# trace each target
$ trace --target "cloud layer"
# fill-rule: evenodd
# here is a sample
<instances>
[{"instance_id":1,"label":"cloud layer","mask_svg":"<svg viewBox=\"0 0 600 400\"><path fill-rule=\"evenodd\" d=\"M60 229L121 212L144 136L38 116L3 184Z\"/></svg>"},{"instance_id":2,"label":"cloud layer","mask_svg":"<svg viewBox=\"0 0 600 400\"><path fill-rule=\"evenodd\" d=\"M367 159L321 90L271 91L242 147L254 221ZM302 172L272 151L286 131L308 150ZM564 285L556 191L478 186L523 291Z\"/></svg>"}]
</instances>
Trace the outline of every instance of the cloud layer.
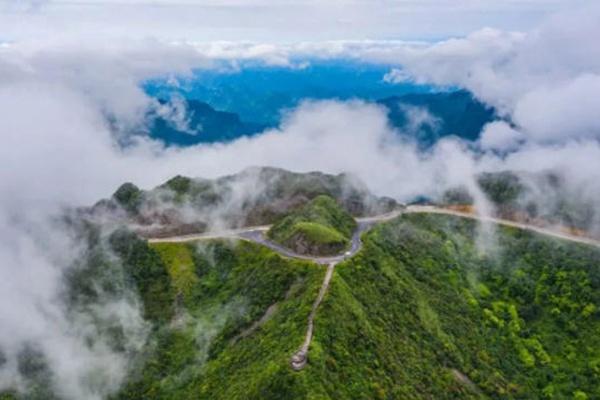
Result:
<instances>
[{"instance_id":1,"label":"cloud layer","mask_svg":"<svg viewBox=\"0 0 600 400\"><path fill-rule=\"evenodd\" d=\"M158 37L171 40L184 38L191 40L234 40L273 41L274 32L278 41L319 41L333 39L353 39L357 40L394 38L413 39L433 39L466 34L483 26L490 26L505 30L528 29L550 12L565 10L576 5L591 2L587 0L531 0L509 1L481 0L477 1L457 0L450 2L442 0L341 0L328 2L309 0L272 1L254 0L234 1L188 0L175 2L142 0L128 1L98 0L71 1L57 0L40 0L18 1L5 0L0 3L0 25L6 40L26 40L42 36L51 37L77 36L90 40L108 36L112 39Z\"/></svg>"},{"instance_id":2,"label":"cloud layer","mask_svg":"<svg viewBox=\"0 0 600 400\"><path fill-rule=\"evenodd\" d=\"M598 6L552 18L538 28L521 34L485 28L462 38L432 44L397 42L331 42L288 45L219 42L214 44L149 40L85 44L71 38L16 42L0 47L0 138L0 349L8 355L23 342L39 342L55 372L54 378L69 399L104 395L91 389L83 378L100 367L117 366L105 379L117 387L126 361L103 347L89 348L82 339L85 321L70 321L54 303L65 267L77 254L72 243L47 221L64 207L90 204L112 192L123 181L132 181L143 187L152 187L177 174L210 177L233 173L252 165L271 165L299 171L352 172L377 193L407 200L419 194L435 196L452 186L463 185L477 192L473 176L480 171L518 170L531 172L558 171L566 180L569 191L600 205L600 126L596 115L600 85L600 53L594 39L600 35ZM159 144L142 138L131 138L127 147L118 146L119 134L143 125L146 112L158 106L141 91L138 84L147 78L183 75L197 68L210 68L215 60L263 60L269 64L298 66L293 62L296 56L347 57L395 64L398 72L388 74L388 80L411 80L467 89L502 112L507 120L487 126L479 143L465 143L456 139L445 139L428 151L421 151L413 141L390 130L383 108L362 102L305 102L287 115L281 127L252 138L243 138L230 143L166 149ZM140 317L134 300L114 307L124 319L135 321ZM0 376L0 389L17 378L4 372ZM414 110L415 125L427 119L426 110ZM51 18L52 7L65 7L59 3L31 18ZM17 23L5 14L1 17L14 31ZM180 109L174 109L174 118L185 121Z\"/></svg>"}]
</instances>

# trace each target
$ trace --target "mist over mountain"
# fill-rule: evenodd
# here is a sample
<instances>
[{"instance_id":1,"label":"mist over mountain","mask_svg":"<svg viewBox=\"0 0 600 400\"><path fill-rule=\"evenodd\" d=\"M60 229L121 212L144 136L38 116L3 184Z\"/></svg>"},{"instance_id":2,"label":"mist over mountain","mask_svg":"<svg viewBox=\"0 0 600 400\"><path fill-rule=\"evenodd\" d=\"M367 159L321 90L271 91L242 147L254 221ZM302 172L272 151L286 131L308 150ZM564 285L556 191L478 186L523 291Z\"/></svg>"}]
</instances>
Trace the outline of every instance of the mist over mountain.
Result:
<instances>
[{"instance_id":1,"label":"mist over mountain","mask_svg":"<svg viewBox=\"0 0 600 400\"><path fill-rule=\"evenodd\" d=\"M443 91L428 93L412 93L375 100L374 103L385 107L390 125L397 129L399 133L415 139L421 146L428 147L441 138L452 135L471 141L478 140L483 127L487 124L498 119L494 109L481 103L466 91ZM149 114L148 135L152 138L163 142L167 145L186 146L203 143L227 142L242 137L256 135L279 126L286 110L282 104L276 102L271 110L272 114L279 115L279 119L273 116L273 121L265 120L243 121L237 113L216 110L208 104L201 101L176 97L176 107L180 107L176 121L168 118L173 114L162 116L158 113ZM315 92L303 98L303 101L321 97ZM161 103L168 107L168 102L161 99ZM252 118L261 118L256 113ZM354 95L360 99L359 94Z\"/></svg>"},{"instance_id":2,"label":"mist over mountain","mask_svg":"<svg viewBox=\"0 0 600 400\"><path fill-rule=\"evenodd\" d=\"M600 5L590 0L440 1L333 2L244 0L240 1L53 1L0 2L0 400L305 399L595 399L600 397L600 47Z\"/></svg>"},{"instance_id":3,"label":"mist over mountain","mask_svg":"<svg viewBox=\"0 0 600 400\"><path fill-rule=\"evenodd\" d=\"M478 140L484 126L498 118L494 109L480 102L470 93L466 91L453 91L451 92L425 93L420 94L414 93L382 99L377 102L388 108L388 117L392 125L399 130L415 137L417 141L425 146L429 146L442 137L454 135L463 139L473 141Z\"/></svg>"},{"instance_id":4,"label":"mist over mountain","mask_svg":"<svg viewBox=\"0 0 600 400\"><path fill-rule=\"evenodd\" d=\"M234 113L215 110L209 104L196 100L180 100L182 109L181 119L176 122L157 115L149 114L150 122L148 128L148 134L150 138L162 141L167 145L186 146L203 143L228 142L244 136L249 136L260 133L267 128L265 124L242 121L238 115Z\"/></svg>"},{"instance_id":5,"label":"mist over mountain","mask_svg":"<svg viewBox=\"0 0 600 400\"><path fill-rule=\"evenodd\" d=\"M262 122L267 125L276 125L280 122L282 113L294 108L307 99L317 100L328 99L344 100L361 99L372 101L396 95L431 91L432 87L428 85L397 84L384 79L391 67L388 65L367 63L348 57L329 60L321 60L309 57L291 60L291 65L265 65L259 62L246 61L231 65L223 63L214 69L194 71L193 75L146 82L143 88L153 97L169 97L174 92L185 98L199 100L207 103L216 109L238 114L242 120Z\"/></svg>"},{"instance_id":6,"label":"mist over mountain","mask_svg":"<svg viewBox=\"0 0 600 400\"><path fill-rule=\"evenodd\" d=\"M176 176L155 189L143 191L130 182L120 186L113 196L88 208L69 210L55 227L69 233L77 245L76 255L63 270L61 296L55 300L70 320L70 329L79 330L91 348L88 356L98 364L75 375L77 384L54 378L60 365L44 345L26 343L16 348L3 348L2 372L15 374L0 394L2 399L107 398L121 399L198 398L304 398L321 395L327 398L392 397L483 398L534 396L539 392L580 396L597 391L599 273L596 267L600 257L597 245L584 245L515 228L499 227L487 251L479 251L477 222L452 215L413 213L390 199L377 198L352 177L314 172L302 174L271 168L254 168L214 180ZM482 175L478 183L499 208L524 194L510 188L521 187L506 173L499 176ZM359 223L395 212L390 220L381 220L361 235L357 254L327 261L337 269L329 287L318 257L344 253ZM303 341L306 320L316 309L312 302L321 285L329 291L319 307L307 362L295 369L292 354ZM258 226L275 222L267 236L291 252L280 254L278 246L251 239ZM455 196L437 199L440 207L471 204ZM95 379L117 379L118 386L95 387ZM111 378L101 366L119 360L110 372L118 375ZM351 375L354 385L346 385L341 377ZM585 345L574 358L576 346ZM234 384L224 384L234 376Z\"/></svg>"}]
</instances>

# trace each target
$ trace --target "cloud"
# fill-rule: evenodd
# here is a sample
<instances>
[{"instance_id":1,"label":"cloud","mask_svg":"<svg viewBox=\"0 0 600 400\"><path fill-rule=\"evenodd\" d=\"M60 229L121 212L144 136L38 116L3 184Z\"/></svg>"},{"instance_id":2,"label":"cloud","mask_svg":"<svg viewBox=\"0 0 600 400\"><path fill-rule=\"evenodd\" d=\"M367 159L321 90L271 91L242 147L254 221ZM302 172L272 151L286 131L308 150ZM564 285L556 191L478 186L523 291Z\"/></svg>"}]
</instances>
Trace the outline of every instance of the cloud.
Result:
<instances>
[{"instance_id":1,"label":"cloud","mask_svg":"<svg viewBox=\"0 0 600 400\"><path fill-rule=\"evenodd\" d=\"M188 112L186 100L182 96L175 94L171 96L168 102L161 104L159 103L154 106L157 117L158 116L165 120L177 130L191 135L195 135L202 131L202 126L198 124L194 126L190 126L191 122L191 117Z\"/></svg>"},{"instance_id":2,"label":"cloud","mask_svg":"<svg viewBox=\"0 0 600 400\"><path fill-rule=\"evenodd\" d=\"M26 380L18 373L17 360L19 352L31 342L41 351L52 371L52 384L67 399L102 398L119 386L127 371L128 360L111 349L101 336L91 346L87 340L94 329L89 312L116 317L132 334L131 348L136 350L143 340L144 327L135 298L119 298L72 317L58 300L66 268L81 255L79 245L51 220L65 207L91 204L110 193L124 181L133 181L144 187L154 186L177 174L212 177L235 172L255 164L273 165L300 171L353 172L367 182L375 191L406 197L443 187L444 171L458 171L445 161L469 156L449 155L462 150L458 144L440 147L435 155L422 157L410 142L404 141L388 128L385 109L358 101L342 103L332 101L306 102L286 116L282 127L253 138L243 138L229 144L202 145L183 149L164 147L147 139L138 138L125 148L118 146L107 113L132 125L143 124L143 105L152 103L135 89L136 80L145 77L136 66L116 71L124 78L113 93L101 85L108 77L91 73L106 65L107 60L80 68L61 60L56 54L42 57L19 58L11 66L13 79L0 82L0 109L4 110L0 123L3 145L0 149L0 273L0 348L7 361L0 372L0 387L26 386ZM70 73L56 71L57 65L72 65ZM81 57L85 62L94 63L98 59ZM242 190L257 190L254 185ZM93 383L101 382L102 390ZM89 381L93 374L98 380Z\"/></svg>"},{"instance_id":3,"label":"cloud","mask_svg":"<svg viewBox=\"0 0 600 400\"><path fill-rule=\"evenodd\" d=\"M559 17L531 32L518 34L489 28L464 37L434 44L395 42L347 42L301 43L291 46L219 43L212 48L186 41L168 42L159 40L88 42L55 38L11 43L0 47L0 131L2 138L0 156L0 349L9 356L25 341L37 342L55 371L54 380L70 399L101 397L107 393L92 390L84 378L98 369L106 368L108 388L118 387L128 361L108 350L101 342L92 349L82 339L89 326L83 317L73 322L55 302L65 267L78 254L73 243L48 220L64 207L90 204L112 192L121 182L132 181L147 189L175 175L214 177L258 164L276 166L298 171L351 172L363 180L374 192L404 200L423 194L435 197L451 186L463 185L470 189L484 208L486 204L473 181L479 171L519 170L528 172L557 171L565 177L569 191L600 205L600 149L595 111L600 60L595 42L598 12L592 11ZM487 126L478 147L455 139L443 139L427 152L389 127L384 108L358 101L340 102L333 101L305 102L287 114L280 128L225 144L200 145L183 149L169 148L138 136L125 148L118 146L114 132L144 125L146 113L156 105L139 87L139 82L158 76L169 78L212 66L215 57L234 62L241 52L243 57L289 66L296 55L348 56L365 60L398 64L417 81L468 88L483 100L499 108L510 124L501 121ZM124 320L138 321L139 310L134 300L122 299L103 310ZM0 388L19 378L1 372ZM414 123L428 121L426 114L414 112ZM131 328L143 338L142 322ZM174 119L186 121L177 110ZM34 18L49 18L47 13Z\"/></svg>"},{"instance_id":4,"label":"cloud","mask_svg":"<svg viewBox=\"0 0 600 400\"><path fill-rule=\"evenodd\" d=\"M398 84L405 83L413 81L413 77L401 69L394 68L384 75L383 81L390 83L394 83Z\"/></svg>"},{"instance_id":5,"label":"cloud","mask_svg":"<svg viewBox=\"0 0 600 400\"><path fill-rule=\"evenodd\" d=\"M564 82L548 84L532 90L519 99L515 107L514 116L514 121L525 130L533 140L549 141L565 139L569 140L588 137L600 139L600 118L597 117L600 88L600 75L584 73Z\"/></svg>"},{"instance_id":6,"label":"cloud","mask_svg":"<svg viewBox=\"0 0 600 400\"><path fill-rule=\"evenodd\" d=\"M15 41L70 36L76 36L98 41L131 38L139 39L151 37L169 40L185 39L189 40L272 41L275 32L277 42L320 41L332 39L346 39L361 40L372 38L434 39L451 36L462 36L485 25L508 30L531 28L549 12L565 10L589 0L527 0L503 2L492 0L457 0L450 3L443 0L412 1L408 0L349 0L322 2L310 0L278 1L236 1L190 0L173 2L141 0L129 1L98 0L70 1L17 1L5 0L0 5L0 24L3 28L2 36L7 40ZM27 5L15 7L14 3Z\"/></svg>"},{"instance_id":7,"label":"cloud","mask_svg":"<svg viewBox=\"0 0 600 400\"><path fill-rule=\"evenodd\" d=\"M451 39L430 45L396 47L388 52L377 51L370 54L371 59L392 60L402 65L403 76L409 76L417 82L466 88L475 94L478 98L495 107L503 115L512 120L525 139L536 141L567 141L575 138L600 137L600 129L594 105L598 97L598 77L600 73L600 51L591 38L600 36L600 6L594 5L555 15L535 29L524 33L507 32L494 29L482 29L463 38Z\"/></svg>"},{"instance_id":8,"label":"cloud","mask_svg":"<svg viewBox=\"0 0 600 400\"><path fill-rule=\"evenodd\" d=\"M503 121L495 121L486 125L483 130L479 141L481 146L485 150L490 150L509 151L518 149L521 143L524 138L522 133L512 128L510 125Z\"/></svg>"}]
</instances>

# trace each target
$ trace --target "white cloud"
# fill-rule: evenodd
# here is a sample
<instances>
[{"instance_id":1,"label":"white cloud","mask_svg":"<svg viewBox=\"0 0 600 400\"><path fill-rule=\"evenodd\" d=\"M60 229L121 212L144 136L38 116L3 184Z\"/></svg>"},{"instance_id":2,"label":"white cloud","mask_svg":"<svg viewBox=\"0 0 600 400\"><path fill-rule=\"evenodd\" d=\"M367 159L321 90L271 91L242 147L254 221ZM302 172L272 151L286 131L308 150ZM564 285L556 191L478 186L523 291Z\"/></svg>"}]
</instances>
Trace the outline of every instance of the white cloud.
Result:
<instances>
[{"instance_id":1,"label":"white cloud","mask_svg":"<svg viewBox=\"0 0 600 400\"><path fill-rule=\"evenodd\" d=\"M600 119L598 115L598 107L600 99L600 75L594 74L582 74L564 82L552 82L532 90L519 99L515 106L514 117L515 122L524 129L535 140L546 141L591 137L600 138Z\"/></svg>"},{"instance_id":2,"label":"white cloud","mask_svg":"<svg viewBox=\"0 0 600 400\"><path fill-rule=\"evenodd\" d=\"M463 184L475 191L473 175L483 170L562 171L574 193L600 204L600 151L596 110L600 54L594 38L598 37L597 10L565 15L527 34L488 29L432 45L425 43L345 41L275 45L189 42L191 36L174 43L162 40L86 42L87 36L72 38L89 27L91 31L102 30L89 15L72 19L74 26L66 28L65 37L56 34L56 28L75 12L66 3L57 3L25 16L15 11L2 13L0 23L8 34L28 39L0 47L0 136L0 349L13 349L18 339L40 340L69 398L84 398L89 391L79 378L102 366L118 366L105 378L116 386L125 361L103 348L87 349L79 333L52 304L64 265L69 262L70 244L59 232L48 230L47 218L65 205L90 204L112 192L124 180L149 188L177 174L211 177L236 172L245 167L258 164L277 166L299 171L352 172L364 180L373 191L406 200L417 194L437 195L450 186ZM272 64L296 66L288 61L295 55L345 56L398 63L417 81L466 87L513 119L518 129L499 122L487 126L480 143L483 149L512 150L501 157L495 152L474 153L468 145L454 139L443 140L428 152L420 152L415 145L390 131L383 109L360 102L307 102L288 114L281 128L230 143L167 149L142 138L126 149L117 147L105 117L109 114L117 125L128 127L143 124L143 115L153 103L138 87L139 81L160 75L171 76L189 73L192 68L211 66L210 58L263 59ZM148 21L165 10L159 7L145 6L131 28L136 35L160 28L160 23ZM97 22L121 6L121 32L137 5L97 7ZM197 15L184 6L176 13L188 13L181 22L184 34ZM309 24L301 21L298 26L314 28L328 19L318 16ZM286 14L280 14L276 27L287 24ZM264 17L249 15L242 20L255 18L258 25ZM49 304L49 313L39 309L38 304ZM54 34L40 38L47 28ZM207 29L222 21L217 17ZM264 31L273 36L273 25ZM137 315L134 303L129 315ZM403 11L398 6L390 15ZM142 30L136 23L148 23Z\"/></svg>"},{"instance_id":3,"label":"white cloud","mask_svg":"<svg viewBox=\"0 0 600 400\"><path fill-rule=\"evenodd\" d=\"M531 28L549 13L568 9L590 0L527 0L498 2L494 0L458 0L450 2L442 0L415 1L411 0L353 0L323 1L303 0L281 1L239 1L187 0L174 2L142 0L138 1L89 0L81 1L9 1L0 2L0 24L3 28L2 36L6 40L26 40L53 37L77 36L98 40L153 37L164 39L214 40L291 41L342 39L358 40L395 38L412 39L434 39L451 36L461 36L485 26L511 30Z\"/></svg>"},{"instance_id":4,"label":"white cloud","mask_svg":"<svg viewBox=\"0 0 600 400\"><path fill-rule=\"evenodd\" d=\"M484 150L490 150L509 151L518 149L521 141L524 140L523 134L513 128L504 121L495 121L486 125L481 133L480 144Z\"/></svg>"},{"instance_id":5,"label":"white cloud","mask_svg":"<svg viewBox=\"0 0 600 400\"><path fill-rule=\"evenodd\" d=\"M490 29L484 29L459 39L451 39L428 46L411 46L399 47L388 52L376 52L369 54L373 58L383 60L394 60L403 65L403 71L418 82L464 87L470 90L479 98L498 109L502 114L513 119L525 138L536 141L567 140L577 137L600 137L596 106L598 102L598 77L600 73L600 50L592 38L600 36L600 6L595 4L584 8L556 15L537 28L525 33L514 33Z\"/></svg>"},{"instance_id":6,"label":"white cloud","mask_svg":"<svg viewBox=\"0 0 600 400\"><path fill-rule=\"evenodd\" d=\"M397 68L392 68L389 72L384 75L383 81L390 83L403 83L412 82L413 80L412 76L401 69Z\"/></svg>"}]
</instances>

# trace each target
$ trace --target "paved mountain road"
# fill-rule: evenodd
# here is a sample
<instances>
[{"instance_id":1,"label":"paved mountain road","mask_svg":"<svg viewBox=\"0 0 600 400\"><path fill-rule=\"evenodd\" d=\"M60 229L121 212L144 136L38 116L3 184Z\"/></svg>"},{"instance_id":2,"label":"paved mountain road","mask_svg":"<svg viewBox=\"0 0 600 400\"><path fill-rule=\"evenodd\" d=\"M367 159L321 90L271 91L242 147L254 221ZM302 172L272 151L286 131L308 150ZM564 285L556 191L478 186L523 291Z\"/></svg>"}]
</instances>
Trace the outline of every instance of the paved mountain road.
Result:
<instances>
[{"instance_id":1,"label":"paved mountain road","mask_svg":"<svg viewBox=\"0 0 600 400\"><path fill-rule=\"evenodd\" d=\"M305 339L301 347L291 358L291 367L298 372L305 367L314 329L314 320L318 308L328 290L329 286L336 264L355 255L362 248L361 234L377 223L390 220L404 213L429 213L450 215L519 228L562 239L596 246L600 246L600 241L584 237L571 235L536 226L518 222L466 213L433 206L408 206L386 214L363 218L357 218L358 225L352 237L350 249L342 254L324 257L318 256L309 256L296 253L268 239L265 234L270 227L266 225L189 235L150 239L148 241L152 243L171 242L184 242L213 239L234 238L252 241L265 246L285 257L311 261L319 264L328 266L325 276L308 318Z\"/></svg>"},{"instance_id":2,"label":"paved mountain road","mask_svg":"<svg viewBox=\"0 0 600 400\"><path fill-rule=\"evenodd\" d=\"M432 206L408 206L404 212L407 213L427 213L451 215L476 220L483 222L488 222L500 225L512 227L530 231L564 240L576 242L590 245L600 247L600 240L582 236L578 236L555 230L521 222L498 218L468 213Z\"/></svg>"}]
</instances>

